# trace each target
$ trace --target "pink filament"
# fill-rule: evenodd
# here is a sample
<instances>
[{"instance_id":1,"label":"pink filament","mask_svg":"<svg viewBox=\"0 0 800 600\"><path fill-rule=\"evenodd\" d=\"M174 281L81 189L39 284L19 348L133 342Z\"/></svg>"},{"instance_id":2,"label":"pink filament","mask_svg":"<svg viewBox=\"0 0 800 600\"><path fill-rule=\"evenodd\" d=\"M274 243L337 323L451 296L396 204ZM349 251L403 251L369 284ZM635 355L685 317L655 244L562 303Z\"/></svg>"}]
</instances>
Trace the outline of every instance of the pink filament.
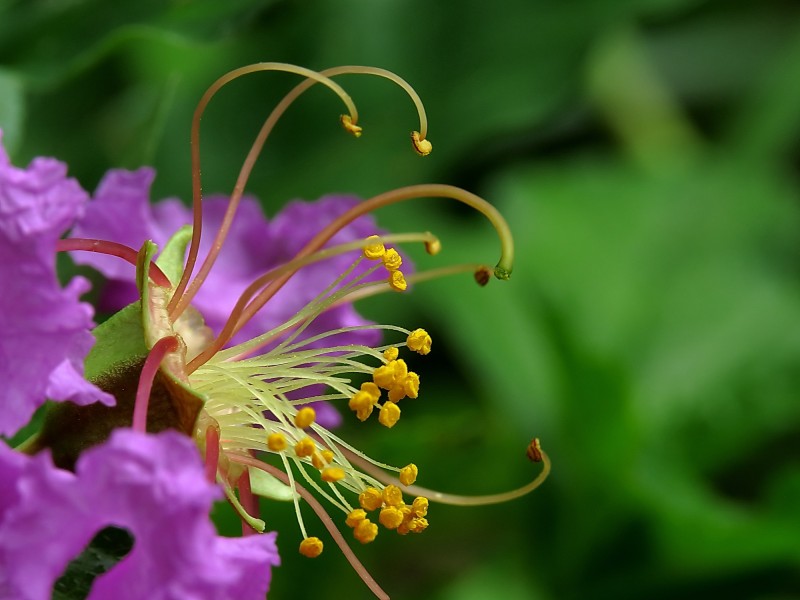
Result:
<instances>
[{"instance_id":1,"label":"pink filament","mask_svg":"<svg viewBox=\"0 0 800 600\"><path fill-rule=\"evenodd\" d=\"M298 493L304 498L320 519L348 561L370 590L381 600L390 600L389 596L372 577L350 548L340 531L336 527L332 519L312 494L303 487L295 482L294 486ZM289 478L283 471L271 465L262 462L251 456L229 453L228 457L231 461L257 468L271 474L289 486Z\"/></svg>"},{"instance_id":2,"label":"pink filament","mask_svg":"<svg viewBox=\"0 0 800 600\"><path fill-rule=\"evenodd\" d=\"M258 516L259 510L258 501L252 492L249 471L245 470L240 477L237 483L239 494L239 500L242 506L247 513L252 516ZM246 536L254 534L255 530L242 519L242 535Z\"/></svg>"},{"instance_id":3,"label":"pink filament","mask_svg":"<svg viewBox=\"0 0 800 600\"><path fill-rule=\"evenodd\" d=\"M135 431L145 432L150 395L153 382L164 356L177 348L177 339L171 336L159 339L151 349L145 361L139 380L135 401L132 426Z\"/></svg>"},{"instance_id":4,"label":"pink filament","mask_svg":"<svg viewBox=\"0 0 800 600\"><path fill-rule=\"evenodd\" d=\"M137 251L125 245L110 241L81 238L59 239L56 244L56 251L62 252L67 251L86 251L99 253L118 257L135 266L137 265L138 257ZM164 273L155 263L151 262L149 270L149 278L157 285L163 287L171 287L171 283Z\"/></svg>"},{"instance_id":5,"label":"pink filament","mask_svg":"<svg viewBox=\"0 0 800 600\"><path fill-rule=\"evenodd\" d=\"M211 483L215 483L219 460L219 432L217 428L213 426L209 426L206 430L205 441L205 473L207 480Z\"/></svg>"}]
</instances>

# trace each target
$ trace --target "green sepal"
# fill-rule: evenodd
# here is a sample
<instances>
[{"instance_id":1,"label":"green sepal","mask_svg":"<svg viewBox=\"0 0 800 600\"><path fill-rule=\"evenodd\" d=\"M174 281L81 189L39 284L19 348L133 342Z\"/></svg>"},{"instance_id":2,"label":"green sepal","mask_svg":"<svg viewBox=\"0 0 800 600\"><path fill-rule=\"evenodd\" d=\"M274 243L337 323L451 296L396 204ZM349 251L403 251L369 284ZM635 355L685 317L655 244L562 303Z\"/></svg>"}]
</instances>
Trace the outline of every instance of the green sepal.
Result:
<instances>
[{"instance_id":1,"label":"green sepal","mask_svg":"<svg viewBox=\"0 0 800 600\"><path fill-rule=\"evenodd\" d=\"M177 284L183 274L186 249L191 240L192 234L192 227L189 225L185 225L178 230L167 242L164 248L155 262L161 269L173 285Z\"/></svg>"},{"instance_id":2,"label":"green sepal","mask_svg":"<svg viewBox=\"0 0 800 600\"><path fill-rule=\"evenodd\" d=\"M292 501L297 497L297 493L290 487L282 482L272 475L260 469L254 468L248 468L250 479L250 485L252 493L262 497L280 501Z\"/></svg>"},{"instance_id":3,"label":"green sepal","mask_svg":"<svg viewBox=\"0 0 800 600\"><path fill-rule=\"evenodd\" d=\"M129 305L95 328L93 332L96 341L85 360L84 373L85 378L92 381L128 365L141 363L147 355L148 351L145 345L142 321L141 302L137 301Z\"/></svg>"}]
</instances>

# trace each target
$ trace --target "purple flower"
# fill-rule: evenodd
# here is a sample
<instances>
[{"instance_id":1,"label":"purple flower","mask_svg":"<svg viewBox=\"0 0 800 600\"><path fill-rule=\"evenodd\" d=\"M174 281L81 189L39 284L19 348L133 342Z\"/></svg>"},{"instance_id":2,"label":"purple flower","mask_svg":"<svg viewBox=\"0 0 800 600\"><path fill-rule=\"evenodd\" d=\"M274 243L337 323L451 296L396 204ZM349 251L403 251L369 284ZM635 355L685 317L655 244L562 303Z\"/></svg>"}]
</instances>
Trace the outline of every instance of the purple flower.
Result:
<instances>
[{"instance_id":1,"label":"purple flower","mask_svg":"<svg viewBox=\"0 0 800 600\"><path fill-rule=\"evenodd\" d=\"M193 302L213 330L219 332L241 294L259 275L290 260L318 232L359 201L351 196L326 196L315 202L292 201L268 223L255 199L245 196L242 200L230 232L218 260ZM103 178L83 218L71 233L75 237L108 239L137 248L149 238L161 247L178 228L191 222L191 211L176 199L168 199L152 205L148 202L154 171L148 167L135 171L111 170ZM352 262L352 256L339 256L307 266L294 275L266 307L239 332L231 342L245 341L267 331L285 321L326 288L335 275L343 272ZM101 309L117 311L138 297L130 267L111 257L92 253L74 253L74 260L97 269L110 280L101 298ZM211 196L203 200L203 231L199 257L204 258L224 215L229 200L222 196ZM337 328L368 324L348 303L328 311L304 333L306 337ZM327 246L339 244L382 233L371 217L361 217L337 233ZM370 345L377 342L378 334L372 330L349 333L348 342ZM379 280L380 273L367 280Z\"/></svg>"},{"instance_id":2,"label":"purple flower","mask_svg":"<svg viewBox=\"0 0 800 600\"><path fill-rule=\"evenodd\" d=\"M55 468L47 454L27 458L0 444L0 470L4 483L0 499L0 596L34 600L49 598L54 582L99 530L110 525L127 529L136 539L131 553L95 581L89 598L218 599L230 598L264 600L270 581L270 567L279 564L274 533L243 538L225 538L217 536L207 517L212 502L221 496L219 488L207 482L197 449L190 439L172 431L148 436L128 430L117 430L106 444L88 450L79 458L75 474Z\"/></svg>"},{"instance_id":3,"label":"purple flower","mask_svg":"<svg viewBox=\"0 0 800 600\"><path fill-rule=\"evenodd\" d=\"M89 331L92 326L93 308L78 300L90 285L84 278L75 277L62 289L55 275L55 243L82 212L89 197L74 180L66 177L66 165L51 158L37 158L25 169L13 167L0 143L0 278L3 290L0 297L0 378L4 384L4 402L0 420L0 434L11 435L29 420L34 411L47 399L72 401L80 405L99 401L112 406L114 399L83 379L83 360L93 344L93 338Z\"/></svg>"}]
</instances>

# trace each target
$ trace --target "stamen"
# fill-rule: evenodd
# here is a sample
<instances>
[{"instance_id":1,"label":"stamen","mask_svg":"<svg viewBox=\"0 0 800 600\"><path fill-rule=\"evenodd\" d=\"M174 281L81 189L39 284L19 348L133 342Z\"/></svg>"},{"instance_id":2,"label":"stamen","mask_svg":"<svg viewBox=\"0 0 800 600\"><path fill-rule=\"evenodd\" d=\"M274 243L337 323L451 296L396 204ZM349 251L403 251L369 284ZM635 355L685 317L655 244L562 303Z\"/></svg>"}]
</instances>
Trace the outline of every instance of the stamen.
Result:
<instances>
[{"instance_id":1,"label":"stamen","mask_svg":"<svg viewBox=\"0 0 800 600\"><path fill-rule=\"evenodd\" d=\"M378 195L353 207L335 219L306 244L295 256L295 261L311 255L317 252L340 230L359 217L379 208L403 201L424 197L450 198L462 202L484 214L496 230L501 242L501 257L494 271L495 277L502 280L509 279L513 266L514 249L512 236L507 223L497 209L479 196L453 186L440 184L425 184L405 187ZM270 299L277 293L296 271L292 271L278 278L256 296L241 313L236 329L242 326ZM210 354L211 348L218 347L215 343L202 354L204 362Z\"/></svg>"},{"instance_id":2,"label":"stamen","mask_svg":"<svg viewBox=\"0 0 800 600\"><path fill-rule=\"evenodd\" d=\"M406 491L411 494L427 498L440 503L459 506L479 506L503 503L513 500L531 493L545 481L551 470L551 465L548 455L543 451L538 443L538 438L535 438L543 466L542 470L536 478L527 484L517 489L502 493L476 496L470 496L444 493L414 485L407 486ZM358 453L354 453L349 448L343 447L341 449L349 461L371 475L384 484L388 484L386 489L401 482L375 466Z\"/></svg>"},{"instance_id":3,"label":"stamen","mask_svg":"<svg viewBox=\"0 0 800 600\"><path fill-rule=\"evenodd\" d=\"M187 372L191 373L220 351L240 329L271 297L263 297L258 291L270 282L282 281L301 268L354 250L362 250L364 246L364 239L342 244L303 255L270 270L250 284L241 295L219 335L208 347L187 365ZM438 238L429 232L421 233L399 234L382 236L382 240L394 243L416 242L431 243L438 242ZM281 333L290 328L286 327Z\"/></svg>"},{"instance_id":4,"label":"stamen","mask_svg":"<svg viewBox=\"0 0 800 600\"><path fill-rule=\"evenodd\" d=\"M104 254L118 257L135 266L137 265L138 255L138 251L125 245L118 243L109 241L83 238L67 238L56 241L56 251L60 252L71 251L86 251ZM152 261L149 268L149 278L157 285L163 287L170 287L171 283L161 269Z\"/></svg>"},{"instance_id":5,"label":"stamen","mask_svg":"<svg viewBox=\"0 0 800 600\"><path fill-rule=\"evenodd\" d=\"M228 455L231 461L261 469L277 478L287 485L292 485L315 512L334 540L350 564L376 597L382 600L389 600L389 597L372 577L355 555L334 523L332 519L312 494L302 486L296 483L292 484L286 473L271 465L262 462L252 457L232 453Z\"/></svg>"},{"instance_id":6,"label":"stamen","mask_svg":"<svg viewBox=\"0 0 800 600\"><path fill-rule=\"evenodd\" d=\"M187 289L188 284L196 263L202 227L202 195L200 153L200 121L206 107L215 94L224 86L239 77L256 72L267 71L283 71L303 76L312 81L322 83L338 95L345 105L353 124L358 122L358 112L349 95L337 84L327 77L309 69L283 63L258 63L233 70L221 77L208 88L195 109L192 123L191 141L193 203L193 232L185 269L174 295L168 307L171 317L174 321L189 304L204 281L214 263L227 235L251 171L269 134L283 111L278 113L274 111L263 125L243 164L228 206L217 234L198 274Z\"/></svg>"},{"instance_id":7,"label":"stamen","mask_svg":"<svg viewBox=\"0 0 800 600\"><path fill-rule=\"evenodd\" d=\"M177 338L172 336L159 339L153 346L145 360L139 380L134 407L132 427L134 431L145 432L150 395L153 382L162 361L167 354L176 350L178 346Z\"/></svg>"}]
</instances>

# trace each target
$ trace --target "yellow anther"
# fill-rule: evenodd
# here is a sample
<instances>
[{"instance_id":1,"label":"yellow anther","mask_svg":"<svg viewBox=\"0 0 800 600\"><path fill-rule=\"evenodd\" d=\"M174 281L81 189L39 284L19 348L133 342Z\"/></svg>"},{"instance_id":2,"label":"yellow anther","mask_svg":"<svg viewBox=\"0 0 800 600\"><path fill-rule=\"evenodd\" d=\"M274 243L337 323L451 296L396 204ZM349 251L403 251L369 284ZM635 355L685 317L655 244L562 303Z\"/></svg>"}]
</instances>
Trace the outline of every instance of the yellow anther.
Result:
<instances>
[{"instance_id":1,"label":"yellow anther","mask_svg":"<svg viewBox=\"0 0 800 600\"><path fill-rule=\"evenodd\" d=\"M412 504L412 510L414 514L418 517L424 517L427 515L429 502L427 498L423 497L416 497Z\"/></svg>"},{"instance_id":2,"label":"yellow anther","mask_svg":"<svg viewBox=\"0 0 800 600\"><path fill-rule=\"evenodd\" d=\"M403 505L403 499L401 489L393 485L387 485L382 492L382 501L388 506L393 506L397 507Z\"/></svg>"},{"instance_id":3,"label":"yellow anther","mask_svg":"<svg viewBox=\"0 0 800 600\"><path fill-rule=\"evenodd\" d=\"M329 464L329 463L333 462L335 455L333 451L329 450L323 450L321 453L322 457L325 462Z\"/></svg>"},{"instance_id":4,"label":"yellow anther","mask_svg":"<svg viewBox=\"0 0 800 600\"><path fill-rule=\"evenodd\" d=\"M428 526L428 521L424 518L420 517L412 520L408 526L410 531L414 533L420 533L425 530Z\"/></svg>"},{"instance_id":5,"label":"yellow anther","mask_svg":"<svg viewBox=\"0 0 800 600\"><path fill-rule=\"evenodd\" d=\"M375 369L373 376L374 383L379 387L384 389L389 390L395 387L397 381L402 380L408 372L407 365L402 358L397 360L393 360L386 364Z\"/></svg>"},{"instance_id":6,"label":"yellow anther","mask_svg":"<svg viewBox=\"0 0 800 600\"><path fill-rule=\"evenodd\" d=\"M380 240L379 236L374 235L367 238L363 251L364 257L370 260L377 260L382 258L386 252L386 250L383 244Z\"/></svg>"},{"instance_id":7,"label":"yellow anther","mask_svg":"<svg viewBox=\"0 0 800 600\"><path fill-rule=\"evenodd\" d=\"M425 242L425 250L429 255L434 256L438 254L441 250L442 246L440 241L438 238L433 240Z\"/></svg>"},{"instance_id":8,"label":"yellow anther","mask_svg":"<svg viewBox=\"0 0 800 600\"><path fill-rule=\"evenodd\" d=\"M346 475L344 469L337 467L328 467L323 470L321 474L321 478L325 481L331 483L339 481L345 478Z\"/></svg>"},{"instance_id":9,"label":"yellow anther","mask_svg":"<svg viewBox=\"0 0 800 600\"><path fill-rule=\"evenodd\" d=\"M357 540L363 544L373 542L378 533L378 527L368 519L363 519L358 523L354 529L354 535Z\"/></svg>"},{"instance_id":10,"label":"yellow anther","mask_svg":"<svg viewBox=\"0 0 800 600\"><path fill-rule=\"evenodd\" d=\"M410 333L407 339L407 344L408 348L422 355L426 355L431 352L432 338L424 329L419 328Z\"/></svg>"},{"instance_id":11,"label":"yellow anther","mask_svg":"<svg viewBox=\"0 0 800 600\"><path fill-rule=\"evenodd\" d=\"M350 400L348 404L350 409L356 412L357 418L361 421L365 421L371 414L377 398L368 392L362 390L356 393Z\"/></svg>"},{"instance_id":12,"label":"yellow anther","mask_svg":"<svg viewBox=\"0 0 800 600\"><path fill-rule=\"evenodd\" d=\"M316 469L321 469L326 466L327 463L324 461L320 453L316 452L311 456L312 464Z\"/></svg>"},{"instance_id":13,"label":"yellow anther","mask_svg":"<svg viewBox=\"0 0 800 600\"><path fill-rule=\"evenodd\" d=\"M426 139L420 139L420 132L414 130L411 134L412 144L415 151L421 156L425 156L429 154L432 150L432 144Z\"/></svg>"},{"instance_id":14,"label":"yellow anther","mask_svg":"<svg viewBox=\"0 0 800 600\"><path fill-rule=\"evenodd\" d=\"M349 513L345 521L346 525L352 528L356 527L360 521L366 519L367 514L364 510L359 508L360 509L355 509Z\"/></svg>"},{"instance_id":15,"label":"yellow anther","mask_svg":"<svg viewBox=\"0 0 800 600\"><path fill-rule=\"evenodd\" d=\"M280 433L271 433L267 438L267 445L270 450L278 452L283 450L287 447L287 443L286 439L284 435Z\"/></svg>"},{"instance_id":16,"label":"yellow anther","mask_svg":"<svg viewBox=\"0 0 800 600\"><path fill-rule=\"evenodd\" d=\"M388 395L388 400L391 402L396 403L406 397L406 394L402 385L399 385L389 390Z\"/></svg>"},{"instance_id":17,"label":"yellow anther","mask_svg":"<svg viewBox=\"0 0 800 600\"><path fill-rule=\"evenodd\" d=\"M399 475L399 479L402 484L406 486L411 485L416 481L418 474L418 467L412 463L401 469Z\"/></svg>"},{"instance_id":18,"label":"yellow anther","mask_svg":"<svg viewBox=\"0 0 800 600\"><path fill-rule=\"evenodd\" d=\"M398 508L391 506L381 510L379 517L379 522L388 529L396 529L402 524L404 519L403 514Z\"/></svg>"},{"instance_id":19,"label":"yellow anther","mask_svg":"<svg viewBox=\"0 0 800 600\"><path fill-rule=\"evenodd\" d=\"M379 422L388 428L392 428L399 420L401 412L400 408L394 402L386 402L381 409L379 415Z\"/></svg>"},{"instance_id":20,"label":"yellow anther","mask_svg":"<svg viewBox=\"0 0 800 600\"><path fill-rule=\"evenodd\" d=\"M295 416L294 420L296 425L301 428L306 428L313 424L316 418L316 414L313 408L309 407L304 407L299 410Z\"/></svg>"},{"instance_id":21,"label":"yellow anther","mask_svg":"<svg viewBox=\"0 0 800 600\"><path fill-rule=\"evenodd\" d=\"M420 379L417 373L413 372L409 372L403 381L403 388L406 395L411 398L417 398L419 393Z\"/></svg>"},{"instance_id":22,"label":"yellow anther","mask_svg":"<svg viewBox=\"0 0 800 600\"><path fill-rule=\"evenodd\" d=\"M388 280L390 287L395 291L401 292L407 290L407 283L404 277L402 272L398 270L399 271L392 271Z\"/></svg>"},{"instance_id":23,"label":"yellow anther","mask_svg":"<svg viewBox=\"0 0 800 600\"><path fill-rule=\"evenodd\" d=\"M366 393L373 397L374 401L377 402L381 396L381 392L378 386L373 382L365 382L361 384L360 389L361 391Z\"/></svg>"},{"instance_id":24,"label":"yellow anther","mask_svg":"<svg viewBox=\"0 0 800 600\"><path fill-rule=\"evenodd\" d=\"M314 441L310 438L306 437L295 444L295 452L298 457L309 457L314 454L316 449Z\"/></svg>"},{"instance_id":25,"label":"yellow anther","mask_svg":"<svg viewBox=\"0 0 800 600\"><path fill-rule=\"evenodd\" d=\"M402 258L399 254L394 248L391 248L386 250L386 251L382 258L383 263L386 269L391 272L397 271L402 265Z\"/></svg>"},{"instance_id":26,"label":"yellow anther","mask_svg":"<svg viewBox=\"0 0 800 600\"><path fill-rule=\"evenodd\" d=\"M362 128L352 122L352 119L350 115L344 114L340 116L340 120L345 130L350 133L357 138L361 136L362 132Z\"/></svg>"},{"instance_id":27,"label":"yellow anther","mask_svg":"<svg viewBox=\"0 0 800 600\"><path fill-rule=\"evenodd\" d=\"M381 507L383 503L383 498L381 492L374 488L368 488L359 495L359 503L362 508L367 511L373 511Z\"/></svg>"},{"instance_id":28,"label":"yellow anther","mask_svg":"<svg viewBox=\"0 0 800 600\"><path fill-rule=\"evenodd\" d=\"M385 350L383 354L386 360L391 362L397 359L399 355L399 350L395 347L390 347Z\"/></svg>"},{"instance_id":29,"label":"yellow anther","mask_svg":"<svg viewBox=\"0 0 800 600\"><path fill-rule=\"evenodd\" d=\"M302 540L299 547L299 552L303 555L310 558L316 558L323 552L323 543L318 537L309 537Z\"/></svg>"},{"instance_id":30,"label":"yellow anther","mask_svg":"<svg viewBox=\"0 0 800 600\"><path fill-rule=\"evenodd\" d=\"M404 535L408 534L410 530L409 525L410 527L410 522L411 521L407 522L404 521L397 529L397 533Z\"/></svg>"}]
</instances>

